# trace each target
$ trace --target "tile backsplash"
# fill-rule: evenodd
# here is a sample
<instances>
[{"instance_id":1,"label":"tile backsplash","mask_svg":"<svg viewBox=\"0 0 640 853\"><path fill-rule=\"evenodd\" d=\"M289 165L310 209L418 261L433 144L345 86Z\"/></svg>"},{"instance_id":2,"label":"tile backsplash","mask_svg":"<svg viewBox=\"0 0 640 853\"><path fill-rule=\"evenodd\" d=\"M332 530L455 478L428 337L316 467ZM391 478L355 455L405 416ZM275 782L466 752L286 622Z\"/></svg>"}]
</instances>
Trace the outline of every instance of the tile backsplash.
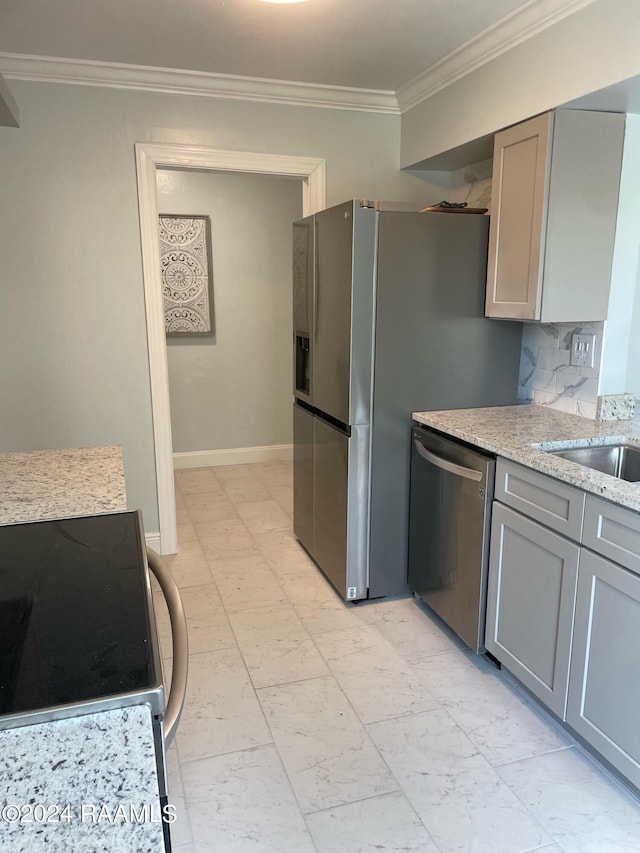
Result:
<instances>
[{"instance_id":1,"label":"tile backsplash","mask_svg":"<svg viewBox=\"0 0 640 853\"><path fill-rule=\"evenodd\" d=\"M577 323L569 324L524 324L518 396L520 402L527 401L591 418L596 418L603 329L603 322ZM573 333L596 334L595 366L591 368L570 366L571 337Z\"/></svg>"},{"instance_id":2,"label":"tile backsplash","mask_svg":"<svg viewBox=\"0 0 640 853\"><path fill-rule=\"evenodd\" d=\"M491 158L456 170L451 173L451 185L449 201L457 203L466 202L469 207L480 208L488 208L490 213L492 182L492 171L493 163Z\"/></svg>"}]
</instances>

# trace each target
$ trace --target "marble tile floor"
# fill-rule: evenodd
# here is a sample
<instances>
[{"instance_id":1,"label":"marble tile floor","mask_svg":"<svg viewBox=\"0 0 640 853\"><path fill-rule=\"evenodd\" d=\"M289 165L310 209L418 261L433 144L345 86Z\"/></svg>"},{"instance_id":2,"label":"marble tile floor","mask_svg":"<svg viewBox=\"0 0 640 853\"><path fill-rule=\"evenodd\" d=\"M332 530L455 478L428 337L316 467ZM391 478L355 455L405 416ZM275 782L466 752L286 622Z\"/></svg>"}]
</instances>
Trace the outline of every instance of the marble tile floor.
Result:
<instances>
[{"instance_id":1,"label":"marble tile floor","mask_svg":"<svg viewBox=\"0 0 640 853\"><path fill-rule=\"evenodd\" d=\"M174 853L362 853L369 851L508 853L637 853L640 849L640 803L589 759L579 746L509 678L484 658L475 656L441 623L411 597L345 606L297 543L292 532L291 466L283 462L176 471L176 491L180 552L166 560L181 589L190 630L190 673L186 705L176 739L168 753L169 793L179 815L172 829ZM163 601L155 596L163 660L170 678L170 637Z\"/></svg>"}]
</instances>

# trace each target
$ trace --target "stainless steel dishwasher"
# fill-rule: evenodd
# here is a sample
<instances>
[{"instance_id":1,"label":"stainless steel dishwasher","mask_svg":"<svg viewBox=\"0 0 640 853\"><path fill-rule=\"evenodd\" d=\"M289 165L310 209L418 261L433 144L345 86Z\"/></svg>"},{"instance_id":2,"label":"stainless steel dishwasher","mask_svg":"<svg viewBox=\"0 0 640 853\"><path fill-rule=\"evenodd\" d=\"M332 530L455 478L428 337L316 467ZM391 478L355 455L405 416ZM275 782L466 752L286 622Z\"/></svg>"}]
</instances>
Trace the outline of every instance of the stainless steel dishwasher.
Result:
<instances>
[{"instance_id":1,"label":"stainless steel dishwasher","mask_svg":"<svg viewBox=\"0 0 640 853\"><path fill-rule=\"evenodd\" d=\"M413 426L412 431L409 529L408 581L411 591L433 610L476 652L484 652L484 646L489 535L495 474L495 457L423 427Z\"/></svg>"}]
</instances>

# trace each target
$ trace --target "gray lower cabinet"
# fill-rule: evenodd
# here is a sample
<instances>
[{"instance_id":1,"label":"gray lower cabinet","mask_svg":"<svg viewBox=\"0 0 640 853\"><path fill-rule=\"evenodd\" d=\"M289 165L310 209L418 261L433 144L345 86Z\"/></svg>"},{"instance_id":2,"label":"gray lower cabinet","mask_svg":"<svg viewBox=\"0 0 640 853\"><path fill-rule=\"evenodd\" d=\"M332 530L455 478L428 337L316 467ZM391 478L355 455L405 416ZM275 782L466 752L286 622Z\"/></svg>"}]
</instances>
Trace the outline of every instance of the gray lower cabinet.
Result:
<instances>
[{"instance_id":1,"label":"gray lower cabinet","mask_svg":"<svg viewBox=\"0 0 640 853\"><path fill-rule=\"evenodd\" d=\"M494 501L492 523L486 634L485 647L536 696L561 719L565 718L573 619L579 552L579 546L545 527L499 503Z\"/></svg>"},{"instance_id":2,"label":"gray lower cabinet","mask_svg":"<svg viewBox=\"0 0 640 853\"><path fill-rule=\"evenodd\" d=\"M640 706L640 514L545 475L503 459L498 459L492 521L485 644L487 649L543 703L570 727L578 736L634 786L640 790L640 726L637 719Z\"/></svg>"},{"instance_id":3,"label":"gray lower cabinet","mask_svg":"<svg viewBox=\"0 0 640 853\"><path fill-rule=\"evenodd\" d=\"M634 785L640 788L640 727L637 722L640 704L640 577L608 560L582 548L579 569L567 717L568 724Z\"/></svg>"},{"instance_id":4,"label":"gray lower cabinet","mask_svg":"<svg viewBox=\"0 0 640 853\"><path fill-rule=\"evenodd\" d=\"M510 461L498 458L496 470L495 499L569 539L579 542L582 529L585 501L585 493L573 486Z\"/></svg>"},{"instance_id":5,"label":"gray lower cabinet","mask_svg":"<svg viewBox=\"0 0 640 853\"><path fill-rule=\"evenodd\" d=\"M640 514L623 507L615 505L604 499L588 494L586 502L582 543L593 551L640 575Z\"/></svg>"}]
</instances>

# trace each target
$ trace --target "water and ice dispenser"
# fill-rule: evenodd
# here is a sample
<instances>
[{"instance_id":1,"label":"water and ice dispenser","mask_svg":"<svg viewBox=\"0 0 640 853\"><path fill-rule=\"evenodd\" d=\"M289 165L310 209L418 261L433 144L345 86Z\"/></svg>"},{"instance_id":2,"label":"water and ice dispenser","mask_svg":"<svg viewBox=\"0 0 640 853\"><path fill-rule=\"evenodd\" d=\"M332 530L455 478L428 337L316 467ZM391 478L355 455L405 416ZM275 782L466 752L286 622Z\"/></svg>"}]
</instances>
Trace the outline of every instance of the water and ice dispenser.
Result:
<instances>
[{"instance_id":1,"label":"water and ice dispenser","mask_svg":"<svg viewBox=\"0 0 640 853\"><path fill-rule=\"evenodd\" d=\"M310 391L310 340L308 335L296 333L295 338L295 390L304 394L309 395Z\"/></svg>"}]
</instances>

